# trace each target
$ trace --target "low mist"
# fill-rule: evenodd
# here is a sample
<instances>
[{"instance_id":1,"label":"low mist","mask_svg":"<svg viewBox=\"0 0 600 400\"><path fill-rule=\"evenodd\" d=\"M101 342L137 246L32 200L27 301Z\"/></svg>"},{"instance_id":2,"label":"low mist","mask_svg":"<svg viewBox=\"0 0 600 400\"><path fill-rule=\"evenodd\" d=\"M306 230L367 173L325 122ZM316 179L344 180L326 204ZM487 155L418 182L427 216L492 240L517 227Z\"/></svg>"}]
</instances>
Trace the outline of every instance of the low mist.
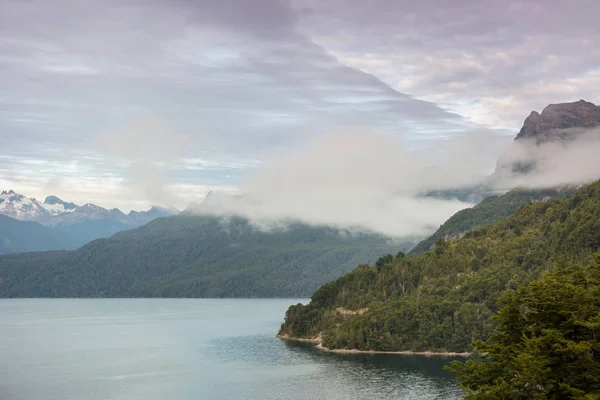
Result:
<instances>
[{"instance_id":1,"label":"low mist","mask_svg":"<svg viewBox=\"0 0 600 400\"><path fill-rule=\"evenodd\" d=\"M366 229L394 237L429 235L456 212L474 204L455 199L426 196L430 191L458 190L502 193L514 188L544 188L570 184L588 183L600 177L600 130L589 130L575 135L566 141L537 144L526 141L512 141L508 138L488 138L478 135L471 135L449 141L441 141L439 146L422 151L411 151L398 140L361 132L328 135L313 142L305 150L294 156L271 159L241 184L242 196L211 195L198 210L220 215L233 214L243 215L263 227L282 219L296 220L311 224L328 225L346 229ZM507 173L507 164L526 163L533 166L528 173ZM492 169L501 155L497 170Z\"/></svg>"},{"instance_id":2,"label":"low mist","mask_svg":"<svg viewBox=\"0 0 600 400\"><path fill-rule=\"evenodd\" d=\"M480 181L484 178L481 152L473 152L470 145L467 149L449 145L447 151L429 149L429 153L410 151L398 140L367 133L354 132L329 135L313 142L296 156L274 158L268 161L245 181L240 188L244 196L211 195L198 210L219 214L238 214L249 218L262 226L268 225L268 221L287 219L296 220L311 224L330 225L346 229L367 229L395 237L424 235L434 230L450 216L459 210L473 205L453 199L445 200L423 196L425 192L435 189L452 188ZM442 160L447 166L435 162Z\"/></svg>"},{"instance_id":3,"label":"low mist","mask_svg":"<svg viewBox=\"0 0 600 400\"><path fill-rule=\"evenodd\" d=\"M498 167L494 177L496 187L501 190L509 190L514 187L535 188L544 188L568 185L586 184L600 178L600 128L588 129L578 128L560 131L561 140L539 143L528 140L515 141L502 156L498 162ZM516 165L524 166L528 169L525 174L510 169Z\"/></svg>"}]
</instances>

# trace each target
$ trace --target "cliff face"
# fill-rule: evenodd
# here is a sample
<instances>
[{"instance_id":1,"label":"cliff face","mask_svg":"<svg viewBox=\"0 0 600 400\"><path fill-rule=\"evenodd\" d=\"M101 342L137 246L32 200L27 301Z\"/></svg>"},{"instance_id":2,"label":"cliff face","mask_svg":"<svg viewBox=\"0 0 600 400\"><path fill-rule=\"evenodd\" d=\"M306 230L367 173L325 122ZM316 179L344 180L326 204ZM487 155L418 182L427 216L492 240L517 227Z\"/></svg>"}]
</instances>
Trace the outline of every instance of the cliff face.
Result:
<instances>
[{"instance_id":1,"label":"cliff face","mask_svg":"<svg viewBox=\"0 0 600 400\"><path fill-rule=\"evenodd\" d=\"M523 126L514 141L513 146L509 147L500 157L491 178L491 185L512 187L513 179L517 176L521 177L543 167L551 167L560 154L542 150L540 145L552 142L561 145L569 145L574 140L590 132L590 128L600 127L600 107L584 100L571 103L550 104L540 113L533 111L525 120ZM599 129L593 134L600 133Z\"/></svg>"},{"instance_id":2,"label":"cliff face","mask_svg":"<svg viewBox=\"0 0 600 400\"><path fill-rule=\"evenodd\" d=\"M567 139L586 129L600 126L600 107L590 102L582 100L576 102L570 103L553 104L549 105L540 113L533 111L526 119L523 126L514 140L533 140L538 143L556 140Z\"/></svg>"}]
</instances>

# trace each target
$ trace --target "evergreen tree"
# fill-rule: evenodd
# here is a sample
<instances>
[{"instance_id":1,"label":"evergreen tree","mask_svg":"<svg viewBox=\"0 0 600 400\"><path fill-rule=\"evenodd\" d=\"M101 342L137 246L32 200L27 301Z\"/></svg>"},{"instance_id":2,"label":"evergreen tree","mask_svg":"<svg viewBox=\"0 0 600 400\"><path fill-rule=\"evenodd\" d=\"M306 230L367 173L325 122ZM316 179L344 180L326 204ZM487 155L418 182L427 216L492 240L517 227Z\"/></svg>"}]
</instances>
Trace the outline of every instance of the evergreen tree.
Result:
<instances>
[{"instance_id":1,"label":"evergreen tree","mask_svg":"<svg viewBox=\"0 0 600 400\"><path fill-rule=\"evenodd\" d=\"M470 400L500 399L600 399L600 253L596 253L596 263L588 267L570 265L561 267L526 286L507 292L500 301L502 307L493 320L497 330L485 341L476 341L475 347L482 359L463 362L454 361L446 368L456 375Z\"/></svg>"}]
</instances>

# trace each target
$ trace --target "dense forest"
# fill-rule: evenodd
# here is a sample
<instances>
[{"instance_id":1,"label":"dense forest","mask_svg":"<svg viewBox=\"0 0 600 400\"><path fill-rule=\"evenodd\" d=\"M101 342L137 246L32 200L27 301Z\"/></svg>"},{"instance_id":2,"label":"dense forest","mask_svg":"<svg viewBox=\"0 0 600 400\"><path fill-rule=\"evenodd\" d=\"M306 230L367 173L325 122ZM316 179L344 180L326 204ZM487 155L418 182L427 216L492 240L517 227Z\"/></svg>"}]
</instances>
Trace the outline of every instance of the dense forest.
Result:
<instances>
[{"instance_id":1,"label":"dense forest","mask_svg":"<svg viewBox=\"0 0 600 400\"><path fill-rule=\"evenodd\" d=\"M415 243L398 243L378 234L356 233L323 227L316 227L295 223L262 231L243 218L221 218L204 215L183 214L178 216L157 219L139 228L121 232L109 238L96 240L74 251L17 254L0 256L0 297L307 297L321 285L350 271L359 263L372 262L383 254L399 247L407 249Z\"/></svg>"},{"instance_id":2,"label":"dense forest","mask_svg":"<svg viewBox=\"0 0 600 400\"><path fill-rule=\"evenodd\" d=\"M563 198L574 192L574 189L565 188L553 189L526 190L528 189L516 189L502 195L493 195L486 198L478 204L472 207L459 211L450 218L433 234L421 242L410 251L409 256L422 254L431 249L437 240L441 238L449 240L456 239L466 232L473 229L496 222L512 214L520 206L539 200L545 200L559 198Z\"/></svg>"},{"instance_id":3,"label":"dense forest","mask_svg":"<svg viewBox=\"0 0 600 400\"><path fill-rule=\"evenodd\" d=\"M446 368L457 376L459 382L469 400L500 399L509 400L532 399L599 399L600 393L600 253L596 253L595 259L589 264L561 263L553 271L544 274L538 279L516 289L505 292L498 301L500 309L492 321L495 331L484 341L479 340L474 343L479 357L462 362L455 360Z\"/></svg>"},{"instance_id":4,"label":"dense forest","mask_svg":"<svg viewBox=\"0 0 600 400\"><path fill-rule=\"evenodd\" d=\"M508 290L515 289L538 278L544 273L569 264L591 265L600 248L600 182L596 182L563 199L540 201L520 207L510 216L498 222L468 232L460 239L449 241L439 238L432 249L423 255L408 257L402 252L381 257L373 266L362 264L352 272L322 287L314 293L308 305L299 304L289 308L280 331L281 335L310 338L321 335L324 346L334 349L440 351L470 351L474 340L486 339L493 330L492 317L499 309L498 298Z\"/></svg>"}]
</instances>

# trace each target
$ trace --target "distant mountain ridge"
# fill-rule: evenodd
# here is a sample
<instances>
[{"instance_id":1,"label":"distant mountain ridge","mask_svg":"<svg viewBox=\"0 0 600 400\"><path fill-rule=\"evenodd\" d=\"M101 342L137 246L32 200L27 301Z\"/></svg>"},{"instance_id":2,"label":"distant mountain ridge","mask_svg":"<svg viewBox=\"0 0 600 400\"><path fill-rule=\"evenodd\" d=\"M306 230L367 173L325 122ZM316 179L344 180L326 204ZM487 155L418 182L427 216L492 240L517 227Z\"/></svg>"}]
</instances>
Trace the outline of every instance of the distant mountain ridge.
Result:
<instances>
[{"instance_id":1,"label":"distant mountain ridge","mask_svg":"<svg viewBox=\"0 0 600 400\"><path fill-rule=\"evenodd\" d=\"M5 190L0 193L0 214L1 214L20 220L26 220L39 222L45 225L52 226L71 220L77 220L77 217L68 217L65 215L73 213L90 218L101 218L109 216L115 219L126 221L130 220L145 224L154 218L175 214L179 211L175 209L169 209L153 205L149 211L130 211L127 215L115 207L109 210L91 203L86 203L82 207L72 202L67 202L54 195L47 196L43 203L34 198L29 198L12 190Z\"/></svg>"},{"instance_id":2,"label":"distant mountain ridge","mask_svg":"<svg viewBox=\"0 0 600 400\"><path fill-rule=\"evenodd\" d=\"M66 202L56 196L47 196L43 202L33 198L29 198L12 190L0 192L0 214L21 221L32 221L53 229L63 237L59 242L64 243L62 247L51 246L47 248L36 246L28 249L23 247L20 251L25 251L57 249L74 249L92 240L104 237L108 237L117 232L143 225L157 218L164 217L176 214L177 210L154 206L146 211L132 211L127 214L115 208L110 210L90 203L80 206L72 202Z\"/></svg>"}]
</instances>

